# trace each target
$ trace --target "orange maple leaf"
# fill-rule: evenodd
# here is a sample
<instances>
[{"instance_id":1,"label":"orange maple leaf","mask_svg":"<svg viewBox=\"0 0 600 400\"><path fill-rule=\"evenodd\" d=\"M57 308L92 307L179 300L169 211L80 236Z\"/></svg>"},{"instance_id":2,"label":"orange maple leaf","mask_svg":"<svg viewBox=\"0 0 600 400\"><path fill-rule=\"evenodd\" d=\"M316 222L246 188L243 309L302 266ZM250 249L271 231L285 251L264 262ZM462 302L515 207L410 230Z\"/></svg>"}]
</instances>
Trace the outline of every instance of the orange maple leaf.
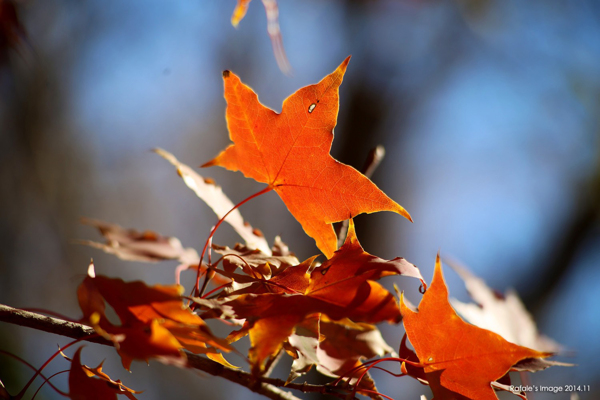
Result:
<instances>
[{"instance_id":1,"label":"orange maple leaf","mask_svg":"<svg viewBox=\"0 0 600 400\"><path fill-rule=\"evenodd\" d=\"M316 84L301 88L283 102L282 112L278 114L260 103L256 94L234 74L228 71L223 72L226 99L228 104L226 118L232 144L203 167L218 165L233 171L241 171L245 176L267 184L278 193L292 214L301 224L305 232L316 241L317 247L330 259L337 247L337 240L332 224L361 214L382 211L394 211L413 221L407 211L391 199L366 177L355 169L335 160L329 153L333 139L333 130L336 124L339 105L339 90L350 56L335 71Z\"/></svg>"},{"instance_id":2,"label":"orange maple leaf","mask_svg":"<svg viewBox=\"0 0 600 400\"><path fill-rule=\"evenodd\" d=\"M195 353L202 353L215 360L219 360L217 348L228 352L231 348L225 340L214 336L204 321L183 305L182 297L183 287L179 285L164 286L159 284L151 287L140 281L128 282L95 274L91 263L87 276L78 289L78 301L84 314L83 321L90 324L97 332L107 339L113 341L125 368L129 370L133 359L146 360L156 358L164 362L185 365L187 358L181 350L186 349ZM117 326L111 323L105 314L105 302L112 306L121 321L121 325Z\"/></svg>"},{"instance_id":3,"label":"orange maple leaf","mask_svg":"<svg viewBox=\"0 0 600 400\"><path fill-rule=\"evenodd\" d=\"M514 365L523 360L550 357L552 353L538 351L508 342L497 334L464 322L456 313L448 301L448 291L443 277L440 259L438 253L433 280L430 287L423 296L417 312L410 310L401 296L400 307L407 335L415 350L436 400L461 399L498 400L491 383L503 377Z\"/></svg>"}]
</instances>

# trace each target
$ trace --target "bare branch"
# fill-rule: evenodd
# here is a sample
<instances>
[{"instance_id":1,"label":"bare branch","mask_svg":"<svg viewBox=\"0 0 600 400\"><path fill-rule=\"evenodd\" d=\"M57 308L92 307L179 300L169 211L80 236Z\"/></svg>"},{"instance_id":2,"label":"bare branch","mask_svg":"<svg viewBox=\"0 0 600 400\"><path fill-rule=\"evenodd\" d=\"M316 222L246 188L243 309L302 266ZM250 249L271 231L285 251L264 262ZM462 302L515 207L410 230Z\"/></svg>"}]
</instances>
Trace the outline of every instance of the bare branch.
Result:
<instances>
[{"instance_id":1,"label":"bare branch","mask_svg":"<svg viewBox=\"0 0 600 400\"><path fill-rule=\"evenodd\" d=\"M93 328L77 323L46 316L36 313L15 308L0 304L0 321L6 322L17 325L27 327L76 339L83 339L87 341L110 346L113 346L113 343L103 338L97 336ZM90 336L94 336L89 339L85 339Z\"/></svg>"},{"instance_id":2,"label":"bare branch","mask_svg":"<svg viewBox=\"0 0 600 400\"><path fill-rule=\"evenodd\" d=\"M96 336L93 328L82 324L46 316L36 313L15 308L0 304L0 321L31 328L75 339L82 339L87 341L112 347L113 343L103 338ZM280 389L276 386L284 387L286 382L278 379L268 379L268 382L261 378L256 377L246 372L229 368L205 358L186 352L188 359L188 367L199 370L214 376L218 376L246 387L250 390L274 400L301 400L290 393ZM313 392L326 390L323 386L311 385L305 385L307 391Z\"/></svg>"}]
</instances>

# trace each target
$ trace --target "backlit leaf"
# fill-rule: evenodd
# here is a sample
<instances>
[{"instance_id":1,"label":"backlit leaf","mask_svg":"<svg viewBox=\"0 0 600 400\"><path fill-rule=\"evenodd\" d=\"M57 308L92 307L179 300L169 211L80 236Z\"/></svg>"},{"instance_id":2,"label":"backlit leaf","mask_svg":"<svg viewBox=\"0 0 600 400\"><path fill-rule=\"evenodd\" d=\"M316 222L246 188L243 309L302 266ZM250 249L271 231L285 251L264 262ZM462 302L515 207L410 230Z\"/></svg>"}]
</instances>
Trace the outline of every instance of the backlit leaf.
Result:
<instances>
[{"instance_id":1,"label":"backlit leaf","mask_svg":"<svg viewBox=\"0 0 600 400\"><path fill-rule=\"evenodd\" d=\"M438 255L433 279L430 287L423 296L417 312L410 309L401 297L400 305L404 324L408 338L414 347L420 363L423 367L426 379L432 390L436 400L451 399L465 399L494 400L498 399L491 384L503 377L516 364L529 358L546 358L553 353L541 352L508 342L497 334L464 322L451 307L448 298L448 291L442 273L441 263Z\"/></svg>"},{"instance_id":2,"label":"backlit leaf","mask_svg":"<svg viewBox=\"0 0 600 400\"><path fill-rule=\"evenodd\" d=\"M186 362L186 356L181 350L185 348L194 353L217 353L217 349L229 351L230 347L227 342L214 336L204 321L183 304L182 297L183 287L179 285L157 285L150 287L140 281L128 282L118 279L96 276L91 264L88 274L78 289L78 299L84 315L83 322L89 323L99 334L112 341L121 356L124 367L129 370L132 361L137 359L147 361L151 358L156 358L163 362L183 366ZM117 326L110 322L105 313L105 302L111 306L119 317L121 324Z\"/></svg>"},{"instance_id":3,"label":"backlit leaf","mask_svg":"<svg viewBox=\"0 0 600 400\"><path fill-rule=\"evenodd\" d=\"M234 74L228 71L224 72L225 97L228 104L226 116L230 137L234 143L202 167L217 165L235 171L240 171L247 177L266 183L276 191L307 234L315 240L318 247L329 259L337 248L337 238L331 223L349 219L361 213L371 213L381 211L392 211L411 219L407 211L387 196L365 176L353 168L335 160L329 153L333 139L333 129L336 124L339 105L339 89L349 60L349 56L337 69L317 84L300 89L284 101L282 111L278 114L260 103L256 94Z\"/></svg>"}]
</instances>

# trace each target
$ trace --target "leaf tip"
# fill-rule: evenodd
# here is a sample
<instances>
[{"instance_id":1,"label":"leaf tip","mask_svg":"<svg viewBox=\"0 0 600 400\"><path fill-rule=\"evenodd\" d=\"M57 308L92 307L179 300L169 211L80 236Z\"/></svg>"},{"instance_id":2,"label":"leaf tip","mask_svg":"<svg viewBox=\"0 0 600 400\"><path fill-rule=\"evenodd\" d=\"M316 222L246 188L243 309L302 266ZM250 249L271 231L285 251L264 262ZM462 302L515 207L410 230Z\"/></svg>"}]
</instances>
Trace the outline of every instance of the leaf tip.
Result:
<instances>
[{"instance_id":1,"label":"leaf tip","mask_svg":"<svg viewBox=\"0 0 600 400\"><path fill-rule=\"evenodd\" d=\"M403 318L407 318L407 315L413 314L416 312L412 303L404 298L404 293L402 290L399 294L399 303L400 313Z\"/></svg>"},{"instance_id":2,"label":"leaf tip","mask_svg":"<svg viewBox=\"0 0 600 400\"><path fill-rule=\"evenodd\" d=\"M409 212L403 207L397 203L392 200L392 204L393 204L390 209L387 210L392 211L404 217L410 221L411 223L415 223L414 222Z\"/></svg>"},{"instance_id":3,"label":"leaf tip","mask_svg":"<svg viewBox=\"0 0 600 400\"><path fill-rule=\"evenodd\" d=\"M344 61L343 60L342 66L346 67L348 64L352 56L353 55L349 55L349 57L348 55Z\"/></svg>"},{"instance_id":4,"label":"leaf tip","mask_svg":"<svg viewBox=\"0 0 600 400\"><path fill-rule=\"evenodd\" d=\"M357 242L356 232L354 223L353 218L349 218L348 230L347 231L346 237L344 243L344 245L348 244L349 246L352 241Z\"/></svg>"},{"instance_id":5,"label":"leaf tip","mask_svg":"<svg viewBox=\"0 0 600 400\"><path fill-rule=\"evenodd\" d=\"M237 5L235 8L231 18L231 23L233 27L237 28L239 22L243 19L246 14L250 0L238 0Z\"/></svg>"},{"instance_id":6,"label":"leaf tip","mask_svg":"<svg viewBox=\"0 0 600 400\"><path fill-rule=\"evenodd\" d=\"M440 281L441 283L444 287L445 288L446 286L443 274L442 267L440 252L438 251L437 255L436 256L436 261L435 265L433 278L430 286L434 286L434 282Z\"/></svg>"},{"instance_id":7,"label":"leaf tip","mask_svg":"<svg viewBox=\"0 0 600 400\"><path fill-rule=\"evenodd\" d=\"M95 278L95 270L94 266L93 259L91 259L89 264L87 273L89 277L94 278Z\"/></svg>"},{"instance_id":8,"label":"leaf tip","mask_svg":"<svg viewBox=\"0 0 600 400\"><path fill-rule=\"evenodd\" d=\"M207 162L201 165L200 168L203 168L210 167L218 164L216 163L215 159L212 160Z\"/></svg>"},{"instance_id":9,"label":"leaf tip","mask_svg":"<svg viewBox=\"0 0 600 400\"><path fill-rule=\"evenodd\" d=\"M346 73L345 72L347 68L347 66L351 58L351 55L350 55L341 63L337 69L337 72L341 72L342 75Z\"/></svg>"},{"instance_id":10,"label":"leaf tip","mask_svg":"<svg viewBox=\"0 0 600 400\"><path fill-rule=\"evenodd\" d=\"M231 72L228 70L224 70L222 73L224 79L228 78L230 76Z\"/></svg>"}]
</instances>

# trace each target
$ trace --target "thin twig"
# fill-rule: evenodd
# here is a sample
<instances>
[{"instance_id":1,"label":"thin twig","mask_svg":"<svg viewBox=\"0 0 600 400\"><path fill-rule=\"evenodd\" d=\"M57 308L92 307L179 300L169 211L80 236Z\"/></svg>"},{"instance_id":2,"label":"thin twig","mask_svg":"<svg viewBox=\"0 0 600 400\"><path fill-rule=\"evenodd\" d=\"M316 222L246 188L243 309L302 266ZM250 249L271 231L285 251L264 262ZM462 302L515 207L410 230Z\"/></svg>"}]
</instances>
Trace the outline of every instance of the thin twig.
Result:
<instances>
[{"instance_id":1,"label":"thin twig","mask_svg":"<svg viewBox=\"0 0 600 400\"><path fill-rule=\"evenodd\" d=\"M198 270L196 278L196 283L193 291L197 297L202 297L207 285L209 280L210 280L209 271L214 269L210 263L208 265L209 270L207 270L201 289L199 288L200 271L201 266L204 256L213 236L218 228L229 215L231 213L249 201L263 194L267 193L274 188L270 186L268 186L260 191L248 197L242 201L238 203L223 216L216 224L211 230L211 231L200 256L200 260L198 266Z\"/></svg>"}]
</instances>

